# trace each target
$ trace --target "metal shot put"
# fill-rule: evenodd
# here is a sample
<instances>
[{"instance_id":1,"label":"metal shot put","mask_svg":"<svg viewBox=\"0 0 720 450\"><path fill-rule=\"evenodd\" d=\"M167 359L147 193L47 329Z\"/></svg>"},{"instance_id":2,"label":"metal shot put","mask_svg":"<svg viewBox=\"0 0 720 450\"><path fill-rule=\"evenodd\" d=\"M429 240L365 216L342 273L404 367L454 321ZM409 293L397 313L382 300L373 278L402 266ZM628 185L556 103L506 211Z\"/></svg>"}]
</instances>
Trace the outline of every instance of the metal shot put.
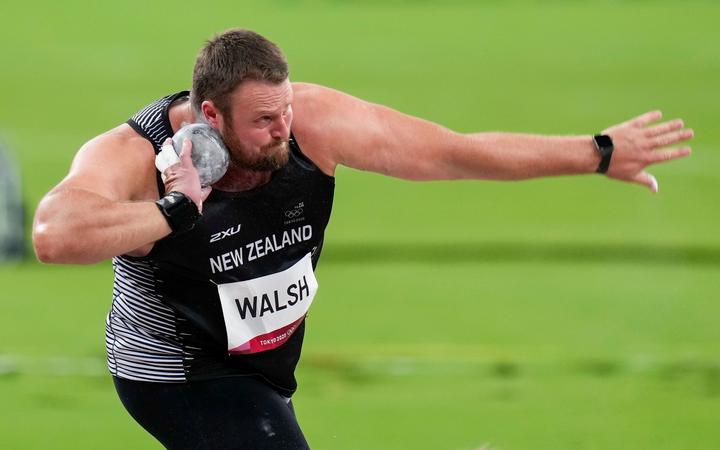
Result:
<instances>
[{"instance_id":1,"label":"metal shot put","mask_svg":"<svg viewBox=\"0 0 720 450\"><path fill-rule=\"evenodd\" d=\"M662 122L660 111L649 112L607 128L589 123L586 135L558 136L492 132L462 133L320 85L290 82L286 58L276 45L251 30L231 29L216 36L204 45L195 63L191 90L170 94L147 105L126 122L86 143L79 151L67 177L44 197L36 213L33 230L34 250L42 262L84 264L112 258L115 281L111 308L106 323L108 367L121 401L134 419L168 449L205 448L302 449L309 446L297 421L291 399L297 387L294 371L300 356L310 306L320 284L315 275L333 202L336 168L340 165L410 180L520 180L551 176L599 173L612 180L635 183L656 192L658 186L646 167L690 155L689 147L667 148L691 139L694 133L679 119ZM226 158L216 149L223 140L227 149ZM209 127L191 125L183 130L183 123L204 123ZM96 167L108 168L98 178Z\"/></svg>"},{"instance_id":2,"label":"metal shot put","mask_svg":"<svg viewBox=\"0 0 720 450\"><path fill-rule=\"evenodd\" d=\"M200 179L201 187L209 186L221 179L227 170L229 163L229 154L225 145L219 132L207 124L203 123L196 123L185 125L172 136L172 145L175 152L179 156L182 149L182 144L185 139L190 139L192 142L192 152L191 159Z\"/></svg>"}]
</instances>

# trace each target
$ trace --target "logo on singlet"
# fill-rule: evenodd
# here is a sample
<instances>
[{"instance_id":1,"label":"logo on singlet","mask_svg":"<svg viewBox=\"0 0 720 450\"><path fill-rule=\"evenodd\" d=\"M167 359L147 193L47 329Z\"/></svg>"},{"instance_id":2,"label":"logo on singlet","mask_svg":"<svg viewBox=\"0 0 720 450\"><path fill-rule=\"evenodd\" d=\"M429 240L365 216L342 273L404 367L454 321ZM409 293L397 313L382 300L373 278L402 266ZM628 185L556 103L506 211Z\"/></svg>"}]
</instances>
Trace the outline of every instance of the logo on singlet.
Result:
<instances>
[{"instance_id":1,"label":"logo on singlet","mask_svg":"<svg viewBox=\"0 0 720 450\"><path fill-rule=\"evenodd\" d=\"M231 227L226 230L215 233L211 235L210 239L210 243L216 242L236 234L241 230L241 224Z\"/></svg>"},{"instance_id":2,"label":"logo on singlet","mask_svg":"<svg viewBox=\"0 0 720 450\"><path fill-rule=\"evenodd\" d=\"M288 224L303 221L306 219L303 217L304 209L304 202L299 202L291 208L284 211L284 215L286 219L283 224Z\"/></svg>"}]
</instances>

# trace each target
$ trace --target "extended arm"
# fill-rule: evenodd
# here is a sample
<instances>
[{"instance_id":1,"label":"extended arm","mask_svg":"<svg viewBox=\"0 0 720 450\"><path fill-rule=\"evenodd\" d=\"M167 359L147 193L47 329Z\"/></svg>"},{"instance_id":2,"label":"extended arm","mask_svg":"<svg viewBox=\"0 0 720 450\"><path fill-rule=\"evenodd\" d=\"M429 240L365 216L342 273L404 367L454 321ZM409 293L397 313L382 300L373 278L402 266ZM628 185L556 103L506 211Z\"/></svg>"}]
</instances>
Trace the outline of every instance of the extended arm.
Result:
<instances>
[{"instance_id":1,"label":"extended arm","mask_svg":"<svg viewBox=\"0 0 720 450\"><path fill-rule=\"evenodd\" d=\"M154 153L149 143L124 126L88 142L77 154L67 177L43 198L37 209L33 226L33 243L38 259L44 262L61 263L94 263L121 254L143 255L149 252L154 242L170 233L170 227L154 202L158 196L155 181ZM200 205L202 201L197 175L192 167L189 144L184 152L181 164L174 167L166 184L167 189L183 191Z\"/></svg>"},{"instance_id":2,"label":"extended arm","mask_svg":"<svg viewBox=\"0 0 720 450\"><path fill-rule=\"evenodd\" d=\"M465 134L455 132L434 123L403 114L383 106L363 101L343 93L318 86L297 83L295 87L296 97L295 106L296 116L294 132L301 145L324 171L332 174L337 164L413 180L454 179L479 179L516 180L548 176L593 173L601 160L590 136L547 136L512 133L487 133ZM608 176L619 180L640 183L653 188L653 178L643 170L649 165L686 156L690 153L689 147L658 152L654 150L692 138L692 130L683 129L683 121L676 120L653 126L647 126L661 118L660 112L651 112L610 128L604 132L613 138L615 149Z\"/></svg>"}]
</instances>

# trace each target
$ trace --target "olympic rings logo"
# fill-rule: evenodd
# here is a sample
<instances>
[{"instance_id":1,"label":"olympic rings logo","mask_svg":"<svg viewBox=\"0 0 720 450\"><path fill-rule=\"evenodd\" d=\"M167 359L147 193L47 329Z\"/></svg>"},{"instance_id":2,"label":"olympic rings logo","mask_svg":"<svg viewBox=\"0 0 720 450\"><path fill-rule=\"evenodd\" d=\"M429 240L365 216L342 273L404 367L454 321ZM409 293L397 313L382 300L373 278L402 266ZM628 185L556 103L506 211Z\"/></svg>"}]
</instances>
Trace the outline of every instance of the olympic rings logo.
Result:
<instances>
[{"instance_id":1,"label":"olympic rings logo","mask_svg":"<svg viewBox=\"0 0 720 450\"><path fill-rule=\"evenodd\" d=\"M290 219L295 218L303 214L303 209L301 208L296 208L298 207L294 208L295 209L285 211L285 216Z\"/></svg>"}]
</instances>

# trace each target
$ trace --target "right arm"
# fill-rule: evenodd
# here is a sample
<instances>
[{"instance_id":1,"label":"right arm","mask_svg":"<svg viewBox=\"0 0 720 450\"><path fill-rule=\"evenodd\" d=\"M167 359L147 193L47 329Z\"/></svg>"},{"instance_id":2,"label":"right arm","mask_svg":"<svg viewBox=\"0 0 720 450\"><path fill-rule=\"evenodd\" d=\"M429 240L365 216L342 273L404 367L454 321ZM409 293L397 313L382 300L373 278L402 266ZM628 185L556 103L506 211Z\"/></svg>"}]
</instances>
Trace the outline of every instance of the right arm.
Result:
<instances>
[{"instance_id":1,"label":"right arm","mask_svg":"<svg viewBox=\"0 0 720 450\"><path fill-rule=\"evenodd\" d=\"M38 206L33 225L33 245L39 261L50 263L95 263L123 253L142 257L151 250L154 242L170 234L171 230L166 220L154 202L158 197L155 179L154 153L150 144L124 125L90 141L81 148L74 160L68 176L46 195ZM202 200L197 175L191 165L189 148L183 148L181 163L171 168L174 173L166 188L183 192L200 205Z\"/></svg>"}]
</instances>

